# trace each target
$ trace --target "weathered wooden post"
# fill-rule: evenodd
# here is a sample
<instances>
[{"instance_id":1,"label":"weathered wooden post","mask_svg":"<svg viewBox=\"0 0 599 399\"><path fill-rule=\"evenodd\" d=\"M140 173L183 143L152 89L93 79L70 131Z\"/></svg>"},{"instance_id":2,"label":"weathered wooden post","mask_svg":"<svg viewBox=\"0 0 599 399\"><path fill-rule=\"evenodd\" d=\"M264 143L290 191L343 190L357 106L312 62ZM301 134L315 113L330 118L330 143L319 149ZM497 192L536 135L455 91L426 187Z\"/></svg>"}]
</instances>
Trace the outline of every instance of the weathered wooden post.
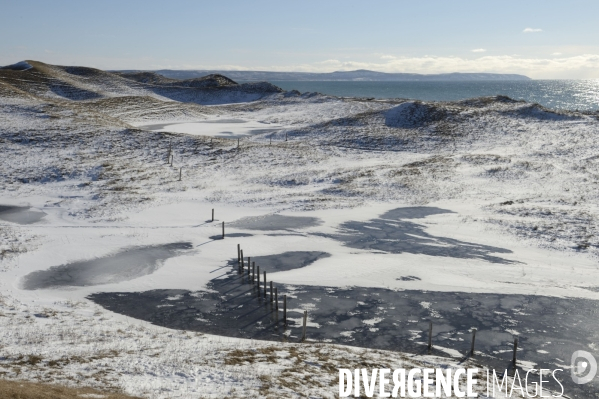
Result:
<instances>
[{"instance_id":1,"label":"weathered wooden post","mask_svg":"<svg viewBox=\"0 0 599 399\"><path fill-rule=\"evenodd\" d=\"M267 286L266 271L262 272L265 274L263 274L264 280L264 299L268 298L267 297Z\"/></svg>"},{"instance_id":2,"label":"weathered wooden post","mask_svg":"<svg viewBox=\"0 0 599 399\"><path fill-rule=\"evenodd\" d=\"M258 265L257 268L257 282L258 294L259 299L260 297L260 269Z\"/></svg>"},{"instance_id":3,"label":"weathered wooden post","mask_svg":"<svg viewBox=\"0 0 599 399\"><path fill-rule=\"evenodd\" d=\"M285 141L287 141L287 132L285 132Z\"/></svg>"},{"instance_id":4,"label":"weathered wooden post","mask_svg":"<svg viewBox=\"0 0 599 399\"><path fill-rule=\"evenodd\" d=\"M183 180L182 179L182 167L180 168L179 181Z\"/></svg>"},{"instance_id":5,"label":"weathered wooden post","mask_svg":"<svg viewBox=\"0 0 599 399\"><path fill-rule=\"evenodd\" d=\"M304 311L303 320L303 329L301 342L302 341L303 343L306 339L306 335L307 317L307 310Z\"/></svg>"},{"instance_id":6,"label":"weathered wooden post","mask_svg":"<svg viewBox=\"0 0 599 399\"><path fill-rule=\"evenodd\" d=\"M518 338L516 337L514 338L513 349L513 367L516 368L517 355L518 343Z\"/></svg>"},{"instance_id":7,"label":"weathered wooden post","mask_svg":"<svg viewBox=\"0 0 599 399\"><path fill-rule=\"evenodd\" d=\"M238 265L241 261L241 257L240 250L241 252L240 245L240 244L237 244L238 261Z\"/></svg>"},{"instance_id":8,"label":"weathered wooden post","mask_svg":"<svg viewBox=\"0 0 599 399\"><path fill-rule=\"evenodd\" d=\"M237 148L241 147L240 146L240 140L238 137L238 144Z\"/></svg>"},{"instance_id":9,"label":"weathered wooden post","mask_svg":"<svg viewBox=\"0 0 599 399\"><path fill-rule=\"evenodd\" d=\"M432 327L433 325L431 320L429 323L428 346L428 350L430 353L432 346Z\"/></svg>"},{"instance_id":10,"label":"weathered wooden post","mask_svg":"<svg viewBox=\"0 0 599 399\"><path fill-rule=\"evenodd\" d=\"M250 267L251 263L250 261L251 259L248 255L248 270ZM242 269L242 274L244 274L244 269Z\"/></svg>"},{"instance_id":11,"label":"weathered wooden post","mask_svg":"<svg viewBox=\"0 0 599 399\"><path fill-rule=\"evenodd\" d=\"M274 282L270 281L270 301L272 305L274 299L273 294L273 283Z\"/></svg>"},{"instance_id":12,"label":"weathered wooden post","mask_svg":"<svg viewBox=\"0 0 599 399\"><path fill-rule=\"evenodd\" d=\"M243 250L240 250L240 254L241 260L239 264L238 265L238 272L240 272L240 271L244 266L244 261Z\"/></svg>"},{"instance_id":13,"label":"weathered wooden post","mask_svg":"<svg viewBox=\"0 0 599 399\"><path fill-rule=\"evenodd\" d=\"M275 327L278 331L279 325L279 315L278 300L277 287L274 288L275 304Z\"/></svg>"},{"instance_id":14,"label":"weathered wooden post","mask_svg":"<svg viewBox=\"0 0 599 399\"><path fill-rule=\"evenodd\" d=\"M284 295L283 300L283 315L284 325L286 328L287 324L287 297L288 296Z\"/></svg>"},{"instance_id":15,"label":"weathered wooden post","mask_svg":"<svg viewBox=\"0 0 599 399\"><path fill-rule=\"evenodd\" d=\"M214 222L214 207L212 210L212 222Z\"/></svg>"},{"instance_id":16,"label":"weathered wooden post","mask_svg":"<svg viewBox=\"0 0 599 399\"><path fill-rule=\"evenodd\" d=\"M225 223L223 220L222 225L222 239L226 238L225 237Z\"/></svg>"},{"instance_id":17,"label":"weathered wooden post","mask_svg":"<svg viewBox=\"0 0 599 399\"><path fill-rule=\"evenodd\" d=\"M173 166L174 157L175 156L171 154L170 165Z\"/></svg>"},{"instance_id":18,"label":"weathered wooden post","mask_svg":"<svg viewBox=\"0 0 599 399\"><path fill-rule=\"evenodd\" d=\"M473 329L472 332L472 340L471 345L470 356L474 356L475 342L476 335L477 329Z\"/></svg>"},{"instance_id":19,"label":"weathered wooden post","mask_svg":"<svg viewBox=\"0 0 599 399\"><path fill-rule=\"evenodd\" d=\"M253 284L255 281L255 276L256 266L254 261L252 264L252 275L251 280Z\"/></svg>"}]
</instances>

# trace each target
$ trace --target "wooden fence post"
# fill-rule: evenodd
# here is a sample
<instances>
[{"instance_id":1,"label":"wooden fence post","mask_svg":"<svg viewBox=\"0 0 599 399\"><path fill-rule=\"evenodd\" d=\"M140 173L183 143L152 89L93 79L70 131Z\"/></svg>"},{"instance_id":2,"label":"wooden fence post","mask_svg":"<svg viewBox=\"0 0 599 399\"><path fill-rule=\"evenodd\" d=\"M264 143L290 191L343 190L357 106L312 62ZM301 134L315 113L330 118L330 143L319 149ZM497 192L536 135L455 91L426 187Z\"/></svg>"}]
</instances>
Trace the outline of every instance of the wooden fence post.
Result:
<instances>
[{"instance_id":1,"label":"wooden fence post","mask_svg":"<svg viewBox=\"0 0 599 399\"><path fill-rule=\"evenodd\" d=\"M306 339L306 335L307 317L307 310L304 311L303 320L303 329L301 342L302 341L303 343Z\"/></svg>"},{"instance_id":2,"label":"wooden fence post","mask_svg":"<svg viewBox=\"0 0 599 399\"><path fill-rule=\"evenodd\" d=\"M429 323L428 346L428 350L430 353L432 346L432 327L433 325L431 320Z\"/></svg>"},{"instance_id":3,"label":"wooden fence post","mask_svg":"<svg viewBox=\"0 0 599 399\"><path fill-rule=\"evenodd\" d=\"M287 295L284 295L283 300L283 317L284 325L286 328L287 324Z\"/></svg>"},{"instance_id":4,"label":"wooden fence post","mask_svg":"<svg viewBox=\"0 0 599 399\"><path fill-rule=\"evenodd\" d=\"M275 304L275 316L276 328L278 331L279 325L279 315L278 296L278 292L277 287L274 288Z\"/></svg>"},{"instance_id":5,"label":"wooden fence post","mask_svg":"<svg viewBox=\"0 0 599 399\"><path fill-rule=\"evenodd\" d=\"M516 337L514 338L513 349L513 367L516 368L517 356L518 342L518 338Z\"/></svg>"},{"instance_id":6,"label":"wooden fence post","mask_svg":"<svg viewBox=\"0 0 599 399\"><path fill-rule=\"evenodd\" d=\"M226 238L225 237L225 223L223 220L222 225L222 239Z\"/></svg>"},{"instance_id":7,"label":"wooden fence post","mask_svg":"<svg viewBox=\"0 0 599 399\"><path fill-rule=\"evenodd\" d=\"M473 329L472 332L472 340L471 345L470 356L474 356L475 342L476 335L477 329Z\"/></svg>"},{"instance_id":8,"label":"wooden fence post","mask_svg":"<svg viewBox=\"0 0 599 399\"><path fill-rule=\"evenodd\" d=\"M212 222L214 222L214 209L212 209Z\"/></svg>"}]
</instances>

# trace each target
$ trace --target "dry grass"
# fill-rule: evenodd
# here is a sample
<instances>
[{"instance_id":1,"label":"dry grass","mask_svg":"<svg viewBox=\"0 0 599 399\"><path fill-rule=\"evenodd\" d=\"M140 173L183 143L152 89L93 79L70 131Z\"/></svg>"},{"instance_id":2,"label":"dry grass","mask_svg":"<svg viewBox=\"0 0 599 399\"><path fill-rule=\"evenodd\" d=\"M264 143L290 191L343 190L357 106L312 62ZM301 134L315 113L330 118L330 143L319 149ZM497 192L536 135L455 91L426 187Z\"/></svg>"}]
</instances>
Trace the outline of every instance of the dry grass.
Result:
<instances>
[{"instance_id":1,"label":"dry grass","mask_svg":"<svg viewBox=\"0 0 599 399\"><path fill-rule=\"evenodd\" d=\"M110 399L133 399L134 397L116 393L111 393L103 392L89 388L70 388L62 386L20 381L12 381L0 379L0 398L5 399L76 399L87 398Z\"/></svg>"}]
</instances>

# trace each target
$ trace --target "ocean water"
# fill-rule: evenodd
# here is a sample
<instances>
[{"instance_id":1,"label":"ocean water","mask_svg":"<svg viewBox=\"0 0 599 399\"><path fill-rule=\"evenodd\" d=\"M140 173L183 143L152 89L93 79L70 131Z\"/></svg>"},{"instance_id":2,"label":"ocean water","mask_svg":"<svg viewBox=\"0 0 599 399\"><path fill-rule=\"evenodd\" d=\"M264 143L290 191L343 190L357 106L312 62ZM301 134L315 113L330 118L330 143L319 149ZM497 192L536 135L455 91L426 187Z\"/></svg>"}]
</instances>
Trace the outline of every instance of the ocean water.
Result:
<instances>
[{"instance_id":1,"label":"ocean water","mask_svg":"<svg viewBox=\"0 0 599 399\"><path fill-rule=\"evenodd\" d=\"M397 98L416 99L426 101L453 101L484 96L505 95L515 99L536 103L552 109L591 111L599 110L599 80L533 80L531 81L503 81L457 82L442 81L432 82L399 82L365 81L273 81L272 83L286 90L291 90L295 89L301 92L318 92L331 95L346 97L389 98Z\"/></svg>"}]
</instances>

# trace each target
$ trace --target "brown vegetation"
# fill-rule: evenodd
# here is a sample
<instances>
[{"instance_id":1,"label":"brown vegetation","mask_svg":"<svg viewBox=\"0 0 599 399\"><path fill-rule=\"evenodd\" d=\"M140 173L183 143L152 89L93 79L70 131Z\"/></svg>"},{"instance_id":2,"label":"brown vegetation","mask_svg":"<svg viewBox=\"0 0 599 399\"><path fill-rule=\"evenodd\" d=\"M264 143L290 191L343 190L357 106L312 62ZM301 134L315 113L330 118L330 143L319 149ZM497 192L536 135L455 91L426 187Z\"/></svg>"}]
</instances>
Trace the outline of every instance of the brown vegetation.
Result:
<instances>
[{"instance_id":1,"label":"brown vegetation","mask_svg":"<svg viewBox=\"0 0 599 399\"><path fill-rule=\"evenodd\" d=\"M70 388L62 386L20 381L12 381L0 379L0 398L5 399L76 399L87 398L116 399L135 399L133 397L117 393L111 393L103 392L89 388Z\"/></svg>"}]
</instances>

